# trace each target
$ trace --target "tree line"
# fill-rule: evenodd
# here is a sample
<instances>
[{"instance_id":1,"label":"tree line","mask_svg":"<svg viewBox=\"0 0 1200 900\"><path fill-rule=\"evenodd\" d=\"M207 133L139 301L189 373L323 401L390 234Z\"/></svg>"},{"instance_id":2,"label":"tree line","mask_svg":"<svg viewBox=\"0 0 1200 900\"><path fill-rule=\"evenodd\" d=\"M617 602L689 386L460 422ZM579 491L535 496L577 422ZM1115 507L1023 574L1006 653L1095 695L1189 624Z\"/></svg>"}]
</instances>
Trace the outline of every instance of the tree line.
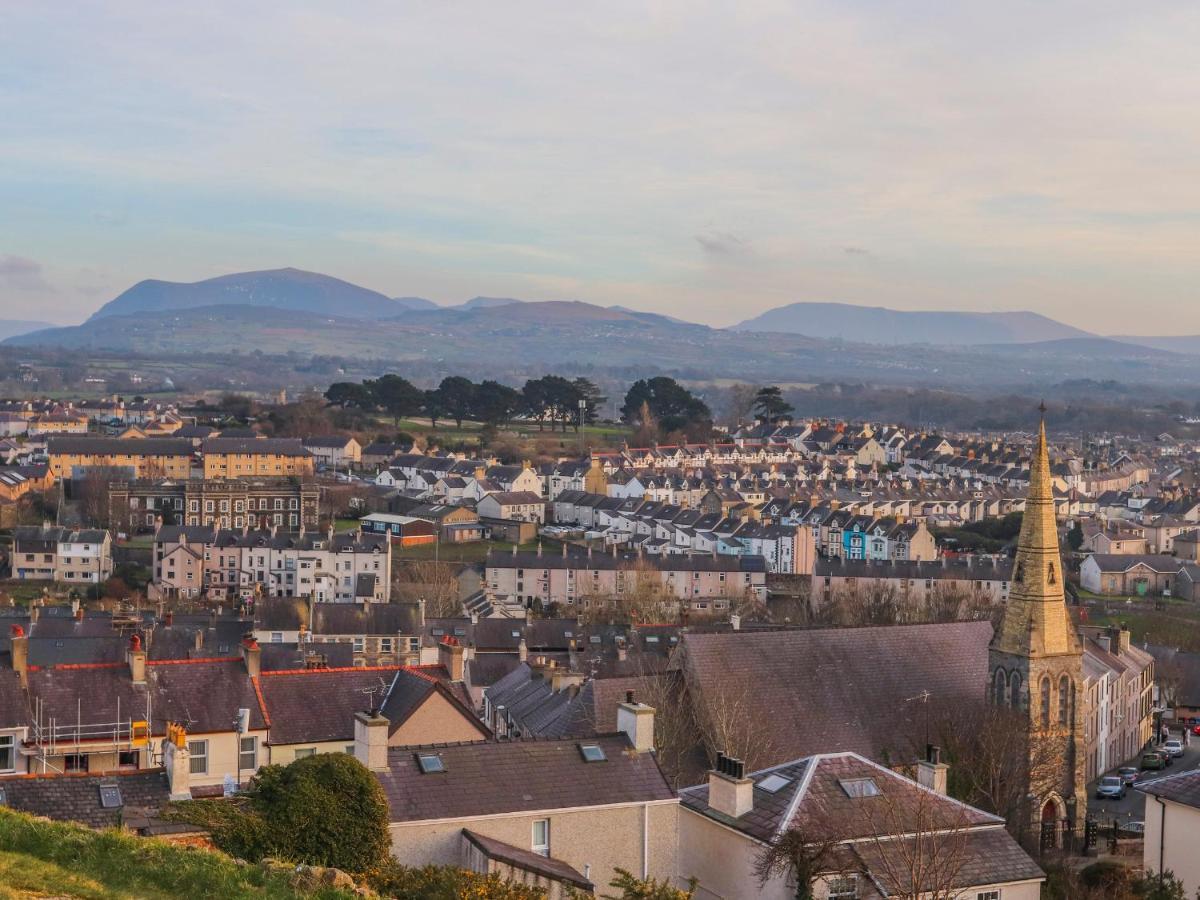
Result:
<instances>
[{"instance_id":1,"label":"tree line","mask_svg":"<svg viewBox=\"0 0 1200 900\"><path fill-rule=\"evenodd\" d=\"M436 388L422 389L398 374L390 373L360 382L335 382L323 394L327 402L342 409L380 410L392 416L393 422L418 416L428 417L435 428L440 420L452 420L460 428L467 419L496 428L518 417L537 422L539 430L578 430L581 424L594 424L608 399L594 382L581 376L573 379L551 374L528 380L518 389L494 380L473 381L461 375L445 377ZM706 439L712 431L713 415L705 400L668 376L638 379L626 393L620 412L622 422L653 437L679 433L694 439ZM758 388L751 403L757 421L774 423L792 416L793 410L776 386Z\"/></svg>"}]
</instances>

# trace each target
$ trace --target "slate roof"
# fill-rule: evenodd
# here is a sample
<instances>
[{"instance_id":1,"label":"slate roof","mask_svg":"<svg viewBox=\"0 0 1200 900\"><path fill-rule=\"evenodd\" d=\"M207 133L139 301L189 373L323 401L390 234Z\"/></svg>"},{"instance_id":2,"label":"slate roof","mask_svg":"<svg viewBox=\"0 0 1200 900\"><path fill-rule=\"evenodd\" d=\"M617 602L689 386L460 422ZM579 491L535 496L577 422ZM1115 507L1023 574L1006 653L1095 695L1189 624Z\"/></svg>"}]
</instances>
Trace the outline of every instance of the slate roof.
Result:
<instances>
[{"instance_id":1,"label":"slate roof","mask_svg":"<svg viewBox=\"0 0 1200 900\"><path fill-rule=\"evenodd\" d=\"M191 456L193 449L192 441L187 439L163 438L125 439L105 437L79 436L50 436L47 441L48 454L88 455L170 456Z\"/></svg>"},{"instance_id":2,"label":"slate roof","mask_svg":"<svg viewBox=\"0 0 1200 900\"><path fill-rule=\"evenodd\" d=\"M205 439L202 445L203 454L276 455L281 456L308 457L312 455L303 445L299 439L291 438L242 438L225 436Z\"/></svg>"},{"instance_id":3,"label":"slate roof","mask_svg":"<svg viewBox=\"0 0 1200 900\"><path fill-rule=\"evenodd\" d=\"M45 775L0 779L0 790L4 791L6 804L11 809L60 821L73 821L93 828L116 827L135 809L157 811L167 803L170 793L165 771L161 769L147 769L134 772L109 773L100 775ZM106 809L101 806L99 788L112 785L119 787L122 804L118 807Z\"/></svg>"},{"instance_id":4,"label":"slate roof","mask_svg":"<svg viewBox=\"0 0 1200 900\"><path fill-rule=\"evenodd\" d=\"M590 893L594 887L593 883L575 869L562 861L479 834L468 829L463 829L463 836L483 853L487 858L564 883L571 884Z\"/></svg>"},{"instance_id":5,"label":"slate roof","mask_svg":"<svg viewBox=\"0 0 1200 900\"><path fill-rule=\"evenodd\" d=\"M302 644L277 642L260 642L261 655L261 672L303 669L308 654L317 654L323 657L326 668L347 668L353 666L354 657L352 644L344 641L306 641Z\"/></svg>"},{"instance_id":6,"label":"slate roof","mask_svg":"<svg viewBox=\"0 0 1200 900\"><path fill-rule=\"evenodd\" d=\"M1200 809L1200 770L1193 770L1135 783L1135 789L1142 793Z\"/></svg>"},{"instance_id":7,"label":"slate roof","mask_svg":"<svg viewBox=\"0 0 1200 900\"><path fill-rule=\"evenodd\" d=\"M270 744L288 744L339 741L352 742L354 737L354 715L382 702L381 713L390 720L393 732L434 693L439 692L459 708L465 719L479 726L481 738L487 733L485 727L448 687L430 670L419 667L353 667L346 669L322 669L264 672L257 681L270 722Z\"/></svg>"},{"instance_id":8,"label":"slate roof","mask_svg":"<svg viewBox=\"0 0 1200 900\"><path fill-rule=\"evenodd\" d=\"M381 701L400 668L352 667L347 669L263 672L257 682L270 722L269 741L273 744L311 743L343 740L351 743L354 737L354 715ZM369 695L364 691L375 689L376 693Z\"/></svg>"},{"instance_id":9,"label":"slate roof","mask_svg":"<svg viewBox=\"0 0 1200 900\"><path fill-rule=\"evenodd\" d=\"M733 696L761 731L757 765L778 763L838 746L889 763L911 761L925 742L924 719L907 700L929 690L931 709L983 701L987 674L987 650L992 634L991 623L985 621L938 624L703 633L686 630L681 637L678 658L697 704Z\"/></svg>"},{"instance_id":10,"label":"slate roof","mask_svg":"<svg viewBox=\"0 0 1200 900\"><path fill-rule=\"evenodd\" d=\"M626 803L670 801L674 796L652 753L633 753L625 734L595 737L586 741L600 746L607 758L602 762L585 762L576 740L492 741L389 749L389 770L376 773L388 799L391 822L415 822L432 819L465 818L512 813ZM442 773L423 775L417 763L418 751L437 752L446 768Z\"/></svg>"}]
</instances>

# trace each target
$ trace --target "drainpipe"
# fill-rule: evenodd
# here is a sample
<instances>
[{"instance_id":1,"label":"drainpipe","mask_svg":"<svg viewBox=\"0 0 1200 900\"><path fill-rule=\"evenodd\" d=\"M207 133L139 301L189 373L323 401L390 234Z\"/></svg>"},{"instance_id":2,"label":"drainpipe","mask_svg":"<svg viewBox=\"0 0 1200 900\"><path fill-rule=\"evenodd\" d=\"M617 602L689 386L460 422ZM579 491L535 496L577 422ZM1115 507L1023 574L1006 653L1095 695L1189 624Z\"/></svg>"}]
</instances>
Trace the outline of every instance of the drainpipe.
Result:
<instances>
[{"instance_id":1,"label":"drainpipe","mask_svg":"<svg viewBox=\"0 0 1200 900\"><path fill-rule=\"evenodd\" d=\"M1160 807L1160 831L1159 876L1160 888L1164 882L1165 842L1165 813L1166 807L1162 798L1156 795L1155 798Z\"/></svg>"},{"instance_id":2,"label":"drainpipe","mask_svg":"<svg viewBox=\"0 0 1200 900\"><path fill-rule=\"evenodd\" d=\"M643 880L649 878L648 867L649 843L649 821L648 804L643 803L642 831L642 871L641 876Z\"/></svg>"}]
</instances>

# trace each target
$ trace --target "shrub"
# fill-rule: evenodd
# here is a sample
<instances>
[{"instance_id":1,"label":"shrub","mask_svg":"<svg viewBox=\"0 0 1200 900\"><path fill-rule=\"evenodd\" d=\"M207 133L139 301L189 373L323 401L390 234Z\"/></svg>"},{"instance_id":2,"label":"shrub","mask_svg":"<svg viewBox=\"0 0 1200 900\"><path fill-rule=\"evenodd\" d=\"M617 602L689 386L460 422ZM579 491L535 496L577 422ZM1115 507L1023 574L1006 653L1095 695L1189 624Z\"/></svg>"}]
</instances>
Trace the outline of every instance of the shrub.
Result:
<instances>
[{"instance_id":1,"label":"shrub","mask_svg":"<svg viewBox=\"0 0 1200 900\"><path fill-rule=\"evenodd\" d=\"M466 897L481 900L543 900L548 896L543 888L506 881L496 874L485 875L453 867L442 866L406 867L393 860L389 860L369 874L367 880L369 886L382 895L397 900L459 900Z\"/></svg>"},{"instance_id":2,"label":"shrub","mask_svg":"<svg viewBox=\"0 0 1200 900\"><path fill-rule=\"evenodd\" d=\"M377 868L389 858L388 803L378 782L365 767L349 754L328 753L300 759L286 766L272 765L260 769L242 801L208 800L177 803L171 816L208 829L215 844L227 853L254 862L267 857L361 873Z\"/></svg>"}]
</instances>

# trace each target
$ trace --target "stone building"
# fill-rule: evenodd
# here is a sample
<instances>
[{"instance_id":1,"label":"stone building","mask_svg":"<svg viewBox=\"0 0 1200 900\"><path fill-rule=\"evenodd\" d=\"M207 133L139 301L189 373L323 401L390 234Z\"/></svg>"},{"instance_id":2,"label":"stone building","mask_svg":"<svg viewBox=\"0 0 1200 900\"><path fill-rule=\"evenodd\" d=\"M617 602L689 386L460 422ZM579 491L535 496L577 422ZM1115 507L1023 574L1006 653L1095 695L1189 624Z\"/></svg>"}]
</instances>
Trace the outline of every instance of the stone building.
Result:
<instances>
[{"instance_id":1,"label":"stone building","mask_svg":"<svg viewBox=\"0 0 1200 900\"><path fill-rule=\"evenodd\" d=\"M1021 710L1029 738L1028 792L1030 799L1029 819L1042 822L1043 840L1053 840L1059 829L1081 827L1086 808L1084 736L1083 717L1078 693L1083 681L1083 647L1066 607L1043 411L1031 467L1028 496L1014 564L1013 579L1002 621L989 646L989 693L994 702ZM1061 764L1046 764L1046 758L1061 760Z\"/></svg>"}]
</instances>

